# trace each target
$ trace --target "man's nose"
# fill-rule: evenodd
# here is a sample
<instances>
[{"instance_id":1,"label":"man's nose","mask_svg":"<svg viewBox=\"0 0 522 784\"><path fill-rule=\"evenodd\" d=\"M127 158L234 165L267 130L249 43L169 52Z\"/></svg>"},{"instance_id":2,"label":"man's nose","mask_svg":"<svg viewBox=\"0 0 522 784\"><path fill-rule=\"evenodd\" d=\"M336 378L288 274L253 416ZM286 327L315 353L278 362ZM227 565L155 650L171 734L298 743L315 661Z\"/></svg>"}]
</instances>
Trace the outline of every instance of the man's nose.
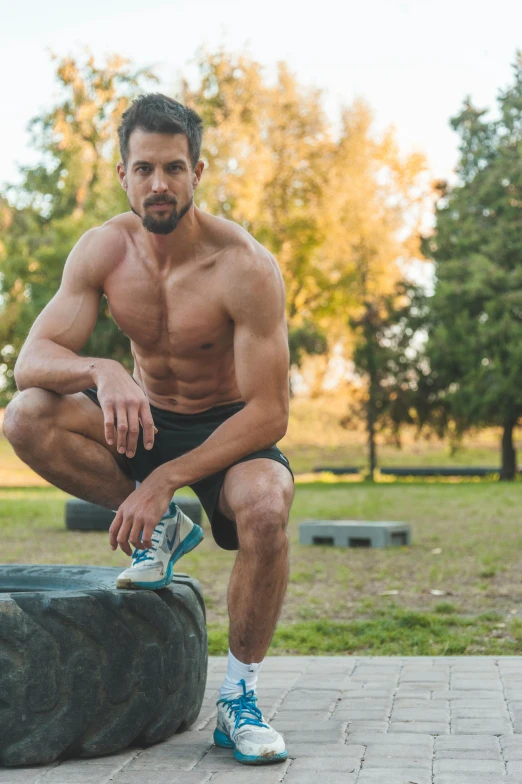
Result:
<instances>
[{"instance_id":1,"label":"man's nose","mask_svg":"<svg viewBox=\"0 0 522 784\"><path fill-rule=\"evenodd\" d=\"M167 191L168 187L164 173L160 170L156 170L154 173L152 183L152 190L156 193L161 193Z\"/></svg>"}]
</instances>

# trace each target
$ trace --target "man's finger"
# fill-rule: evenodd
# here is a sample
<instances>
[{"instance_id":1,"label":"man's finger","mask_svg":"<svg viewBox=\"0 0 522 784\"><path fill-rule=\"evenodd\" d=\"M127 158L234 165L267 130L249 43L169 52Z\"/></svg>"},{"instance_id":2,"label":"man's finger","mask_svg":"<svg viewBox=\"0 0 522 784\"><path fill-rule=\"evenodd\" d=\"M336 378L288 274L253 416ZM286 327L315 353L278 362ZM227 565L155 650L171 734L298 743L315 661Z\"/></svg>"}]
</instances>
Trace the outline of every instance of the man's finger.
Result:
<instances>
[{"instance_id":1,"label":"man's finger","mask_svg":"<svg viewBox=\"0 0 522 784\"><path fill-rule=\"evenodd\" d=\"M143 441L146 449L151 449L154 442L154 436L157 431L155 427L149 405L147 401L144 400L140 408L140 416L143 428Z\"/></svg>"},{"instance_id":2,"label":"man's finger","mask_svg":"<svg viewBox=\"0 0 522 784\"><path fill-rule=\"evenodd\" d=\"M135 519L129 537L129 542L136 548L142 550L148 549L142 540L140 540L140 533L142 532L143 524L139 519Z\"/></svg>"},{"instance_id":3,"label":"man's finger","mask_svg":"<svg viewBox=\"0 0 522 784\"><path fill-rule=\"evenodd\" d=\"M136 447L139 434L139 429L138 408L136 402L128 405L127 411L128 423L128 433L126 451L126 457L133 457L136 452Z\"/></svg>"},{"instance_id":4,"label":"man's finger","mask_svg":"<svg viewBox=\"0 0 522 784\"><path fill-rule=\"evenodd\" d=\"M128 542L130 530L133 522L131 518L126 518L128 519L124 519L117 536L117 541L121 549L125 553L130 556L132 555L132 550Z\"/></svg>"},{"instance_id":5,"label":"man's finger","mask_svg":"<svg viewBox=\"0 0 522 784\"><path fill-rule=\"evenodd\" d=\"M103 410L104 418L104 426L105 436L108 444L112 445L115 439L114 428L114 409L111 404L107 404Z\"/></svg>"},{"instance_id":6,"label":"man's finger","mask_svg":"<svg viewBox=\"0 0 522 784\"><path fill-rule=\"evenodd\" d=\"M128 425L126 409L120 405L117 410L116 414L117 422L117 448L119 453L124 454L126 450L127 440Z\"/></svg>"},{"instance_id":7,"label":"man's finger","mask_svg":"<svg viewBox=\"0 0 522 784\"><path fill-rule=\"evenodd\" d=\"M123 517L122 512L118 511L109 529L109 538L110 546L113 550L117 549L117 536L121 525L123 521Z\"/></svg>"},{"instance_id":8,"label":"man's finger","mask_svg":"<svg viewBox=\"0 0 522 784\"><path fill-rule=\"evenodd\" d=\"M152 548L153 543L152 540L152 536L155 529L154 523L147 523L144 527L142 537L143 542L147 548Z\"/></svg>"}]
</instances>

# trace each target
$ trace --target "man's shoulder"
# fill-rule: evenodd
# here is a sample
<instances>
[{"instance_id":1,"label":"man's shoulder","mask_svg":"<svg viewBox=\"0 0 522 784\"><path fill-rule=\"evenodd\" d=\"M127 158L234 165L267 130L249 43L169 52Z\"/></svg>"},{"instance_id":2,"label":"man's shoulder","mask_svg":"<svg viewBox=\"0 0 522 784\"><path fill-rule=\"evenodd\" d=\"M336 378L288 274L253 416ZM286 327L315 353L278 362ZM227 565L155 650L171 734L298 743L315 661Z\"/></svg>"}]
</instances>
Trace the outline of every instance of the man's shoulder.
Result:
<instances>
[{"instance_id":1,"label":"man's shoulder","mask_svg":"<svg viewBox=\"0 0 522 784\"><path fill-rule=\"evenodd\" d=\"M82 238L85 246L97 250L103 250L113 253L124 252L128 242L132 229L132 222L129 218L130 213L115 216L99 226L92 228L85 233Z\"/></svg>"},{"instance_id":2,"label":"man's shoulder","mask_svg":"<svg viewBox=\"0 0 522 784\"><path fill-rule=\"evenodd\" d=\"M221 266L227 270L227 274L235 269L237 275L243 271L250 272L267 270L277 265L273 255L244 228L239 224L225 218L214 216L208 216L211 220L211 228L221 250L220 256Z\"/></svg>"},{"instance_id":3,"label":"man's shoulder","mask_svg":"<svg viewBox=\"0 0 522 784\"><path fill-rule=\"evenodd\" d=\"M88 271L90 277L101 283L114 268L124 259L130 234L128 222L125 215L119 215L98 226L91 228L82 235L76 244L71 254L70 260L76 269Z\"/></svg>"}]
</instances>

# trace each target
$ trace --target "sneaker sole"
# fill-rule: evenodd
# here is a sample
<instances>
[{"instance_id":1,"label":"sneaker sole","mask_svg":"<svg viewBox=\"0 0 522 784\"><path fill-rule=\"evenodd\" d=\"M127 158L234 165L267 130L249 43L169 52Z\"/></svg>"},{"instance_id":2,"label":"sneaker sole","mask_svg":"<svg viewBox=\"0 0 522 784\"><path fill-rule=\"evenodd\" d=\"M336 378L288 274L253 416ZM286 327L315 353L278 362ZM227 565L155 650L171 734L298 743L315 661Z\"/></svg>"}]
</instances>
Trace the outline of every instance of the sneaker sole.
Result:
<instances>
[{"instance_id":1,"label":"sneaker sole","mask_svg":"<svg viewBox=\"0 0 522 784\"><path fill-rule=\"evenodd\" d=\"M143 582L133 581L129 578L119 579L116 582L116 589L125 588L129 589L138 588L146 588L154 590L166 587L172 581L173 575L173 566L181 557L185 555L193 549L201 542L204 537L203 529L195 523L193 528L189 535L180 543L172 555L167 566L167 571L165 577L160 580L152 582Z\"/></svg>"},{"instance_id":2,"label":"sneaker sole","mask_svg":"<svg viewBox=\"0 0 522 784\"><path fill-rule=\"evenodd\" d=\"M214 731L214 741L215 745L224 748L229 748L234 749L234 758L239 762L244 764L259 765L276 763L286 760L288 756L288 752L286 751L268 756L245 755L238 751L230 737L216 728Z\"/></svg>"}]
</instances>

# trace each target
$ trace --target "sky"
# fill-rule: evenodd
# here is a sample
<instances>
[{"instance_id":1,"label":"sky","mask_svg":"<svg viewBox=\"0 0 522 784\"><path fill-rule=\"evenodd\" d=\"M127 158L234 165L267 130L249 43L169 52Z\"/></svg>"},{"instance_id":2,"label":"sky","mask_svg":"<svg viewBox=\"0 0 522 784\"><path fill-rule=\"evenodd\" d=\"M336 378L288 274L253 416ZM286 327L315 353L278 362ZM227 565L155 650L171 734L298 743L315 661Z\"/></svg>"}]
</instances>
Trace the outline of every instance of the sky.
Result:
<instances>
[{"instance_id":1,"label":"sky","mask_svg":"<svg viewBox=\"0 0 522 784\"><path fill-rule=\"evenodd\" d=\"M181 74L193 78L196 72L191 62L200 46L211 50L221 46L233 52L245 52L263 64L270 79L278 60L286 61L301 84L323 88L325 109L335 124L341 105L350 105L356 97L364 97L373 110L376 136L393 124L402 154L421 149L426 154L432 177L453 180L458 154L458 137L449 126L449 118L459 111L467 94L476 106L496 111L496 94L513 82L512 64L518 47L522 49L522 3L518 0L498 0L493 5L482 0L440 0L436 3L390 0L298 2L291 0L265 0L257 5L238 0L151 1L148 6L141 0L89 0L88 4L62 0L11 2L0 0L0 18L10 20L0 28L0 77L2 101L2 121L0 125L0 183L17 181L18 165L36 162L25 127L32 116L52 106L56 95L54 68L49 53L78 55L86 45L101 62L106 53L116 52L130 58L138 66L152 66L161 79L159 89L169 93Z\"/></svg>"}]
</instances>

